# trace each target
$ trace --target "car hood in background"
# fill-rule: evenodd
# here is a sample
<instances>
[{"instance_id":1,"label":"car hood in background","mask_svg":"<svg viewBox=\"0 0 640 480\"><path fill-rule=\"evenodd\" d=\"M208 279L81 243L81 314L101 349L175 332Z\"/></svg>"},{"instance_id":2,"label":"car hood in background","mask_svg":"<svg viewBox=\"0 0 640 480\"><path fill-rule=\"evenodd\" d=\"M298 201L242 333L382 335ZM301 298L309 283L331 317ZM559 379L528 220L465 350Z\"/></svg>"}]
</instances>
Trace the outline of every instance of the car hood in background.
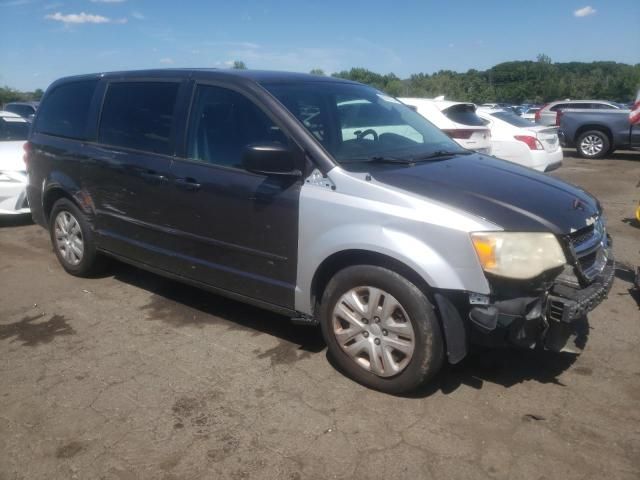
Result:
<instances>
[{"instance_id":1,"label":"car hood in background","mask_svg":"<svg viewBox=\"0 0 640 480\"><path fill-rule=\"evenodd\" d=\"M23 148L25 141L0 141L0 170L9 171L25 171L26 167L23 158L24 151Z\"/></svg>"},{"instance_id":2,"label":"car hood in background","mask_svg":"<svg viewBox=\"0 0 640 480\"><path fill-rule=\"evenodd\" d=\"M431 162L420 163L412 167L386 168L371 170L371 175L379 182L429 198L481 217L509 231L568 233L588 226L600 212L600 205L594 197L579 188L549 176L515 164L479 154L469 154Z\"/></svg>"}]
</instances>

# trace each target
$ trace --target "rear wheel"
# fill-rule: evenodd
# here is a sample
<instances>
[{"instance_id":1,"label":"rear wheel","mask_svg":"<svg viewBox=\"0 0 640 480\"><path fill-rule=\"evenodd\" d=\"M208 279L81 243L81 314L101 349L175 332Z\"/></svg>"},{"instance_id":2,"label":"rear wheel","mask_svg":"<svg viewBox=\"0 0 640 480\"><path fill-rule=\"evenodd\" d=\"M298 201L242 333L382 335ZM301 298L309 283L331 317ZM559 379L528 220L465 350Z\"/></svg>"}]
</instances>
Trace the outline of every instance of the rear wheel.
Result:
<instances>
[{"instance_id":1,"label":"rear wheel","mask_svg":"<svg viewBox=\"0 0 640 480\"><path fill-rule=\"evenodd\" d=\"M597 130L593 130L582 133L577 140L577 152L581 157L595 159L604 157L610 150L610 142L608 137L604 132Z\"/></svg>"},{"instance_id":2,"label":"rear wheel","mask_svg":"<svg viewBox=\"0 0 640 480\"><path fill-rule=\"evenodd\" d=\"M439 371L444 357L442 336L434 308L422 291L401 275L382 267L361 265L349 267L337 273L329 283L324 293L320 308L320 318L322 329L331 357L347 375L362 384L377 390L397 394L413 390L426 382Z\"/></svg>"},{"instance_id":3,"label":"rear wheel","mask_svg":"<svg viewBox=\"0 0 640 480\"><path fill-rule=\"evenodd\" d=\"M96 250L93 234L85 216L75 204L68 199L64 198L55 202L50 215L50 236L58 260L67 272L77 276L91 276L101 271L104 265L104 259Z\"/></svg>"}]
</instances>

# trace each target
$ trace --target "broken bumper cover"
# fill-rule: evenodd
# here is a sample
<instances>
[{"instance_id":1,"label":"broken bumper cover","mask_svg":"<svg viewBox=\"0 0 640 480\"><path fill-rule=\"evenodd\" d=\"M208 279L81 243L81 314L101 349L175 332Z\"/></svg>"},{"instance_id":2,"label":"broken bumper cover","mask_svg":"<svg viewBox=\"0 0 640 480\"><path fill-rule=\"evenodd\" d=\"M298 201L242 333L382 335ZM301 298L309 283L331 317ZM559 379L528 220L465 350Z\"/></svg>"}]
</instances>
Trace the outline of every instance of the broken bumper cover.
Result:
<instances>
[{"instance_id":1,"label":"broken bumper cover","mask_svg":"<svg viewBox=\"0 0 640 480\"><path fill-rule=\"evenodd\" d=\"M607 296L612 286L615 274L615 264L612 257L591 284L583 288L566 284L556 283L543 295L519 297L495 302L486 305L470 307L468 315L472 329L471 334L472 342L487 345L509 344L528 348L541 347L555 351L566 351L578 353L584 346L588 332L586 314L598 306Z\"/></svg>"}]
</instances>

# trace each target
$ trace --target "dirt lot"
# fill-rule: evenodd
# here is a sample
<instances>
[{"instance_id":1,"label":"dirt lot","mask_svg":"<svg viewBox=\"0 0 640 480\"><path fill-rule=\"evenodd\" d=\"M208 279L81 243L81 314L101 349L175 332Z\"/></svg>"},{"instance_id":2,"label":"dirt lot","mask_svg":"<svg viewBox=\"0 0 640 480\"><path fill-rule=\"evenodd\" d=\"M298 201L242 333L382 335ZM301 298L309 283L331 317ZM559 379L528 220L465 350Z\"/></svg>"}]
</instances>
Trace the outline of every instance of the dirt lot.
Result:
<instances>
[{"instance_id":1,"label":"dirt lot","mask_svg":"<svg viewBox=\"0 0 640 480\"><path fill-rule=\"evenodd\" d=\"M247 479L358 478L639 479L640 467L640 296L632 291L630 266L640 264L640 230L630 219L640 194L640 153L620 153L608 160L590 162L568 157L556 175L597 194L606 208L620 266L610 298L590 316L591 331L585 352L579 357L524 351L496 351L480 353L445 371L431 388L410 398L399 398L367 390L342 376L329 363L318 331L290 325L285 318L239 304L115 263L108 277L86 280L65 275L52 254L46 231L25 221L3 221L0 235L0 479Z\"/></svg>"}]
</instances>

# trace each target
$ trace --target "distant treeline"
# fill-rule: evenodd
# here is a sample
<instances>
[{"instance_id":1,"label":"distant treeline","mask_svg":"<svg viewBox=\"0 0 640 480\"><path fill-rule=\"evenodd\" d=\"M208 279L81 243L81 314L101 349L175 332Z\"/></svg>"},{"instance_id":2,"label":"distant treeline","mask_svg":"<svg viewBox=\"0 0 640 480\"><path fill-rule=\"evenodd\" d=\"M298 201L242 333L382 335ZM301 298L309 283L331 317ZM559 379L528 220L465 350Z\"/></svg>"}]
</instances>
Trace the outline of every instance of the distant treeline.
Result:
<instances>
[{"instance_id":1,"label":"distant treeline","mask_svg":"<svg viewBox=\"0 0 640 480\"><path fill-rule=\"evenodd\" d=\"M640 86L640 64L632 65L613 62L590 62L552 63L546 55L539 55L537 61L515 61L502 63L484 71L470 70L465 73L444 70L431 74L417 73L406 79L401 79L392 73L383 75L361 68L354 68L333 74L333 76L366 83L395 96L434 97L444 95L448 99L478 103L493 102L507 102L517 104L525 102L538 103L567 98L578 99L605 99L622 102L628 102L635 99L637 91ZM317 69L311 73L321 74Z\"/></svg>"},{"instance_id":2,"label":"distant treeline","mask_svg":"<svg viewBox=\"0 0 640 480\"><path fill-rule=\"evenodd\" d=\"M336 77L348 79L368 84L395 96L434 97L444 95L448 99L478 103L493 102L507 102L517 104L525 102L538 103L567 98L578 99L605 99L622 102L633 101L640 86L640 64L631 65L613 62L583 62L553 63L548 56L540 54L535 61L514 61L502 63L484 71L471 69L464 73L442 70L432 74L417 73L404 80L392 73L382 75L363 68L355 68L331 74ZM0 105L12 101L39 100L43 93L41 89L30 92L23 92L6 87L0 87ZM235 61L233 68L245 69L246 65L241 61ZM325 75L321 69L313 69L312 74Z\"/></svg>"},{"instance_id":3,"label":"distant treeline","mask_svg":"<svg viewBox=\"0 0 640 480\"><path fill-rule=\"evenodd\" d=\"M10 88L5 86L6 87L0 87L0 108L5 104L9 102L18 101L37 101L41 98L44 93L42 89L37 89L32 92L24 92Z\"/></svg>"}]
</instances>

